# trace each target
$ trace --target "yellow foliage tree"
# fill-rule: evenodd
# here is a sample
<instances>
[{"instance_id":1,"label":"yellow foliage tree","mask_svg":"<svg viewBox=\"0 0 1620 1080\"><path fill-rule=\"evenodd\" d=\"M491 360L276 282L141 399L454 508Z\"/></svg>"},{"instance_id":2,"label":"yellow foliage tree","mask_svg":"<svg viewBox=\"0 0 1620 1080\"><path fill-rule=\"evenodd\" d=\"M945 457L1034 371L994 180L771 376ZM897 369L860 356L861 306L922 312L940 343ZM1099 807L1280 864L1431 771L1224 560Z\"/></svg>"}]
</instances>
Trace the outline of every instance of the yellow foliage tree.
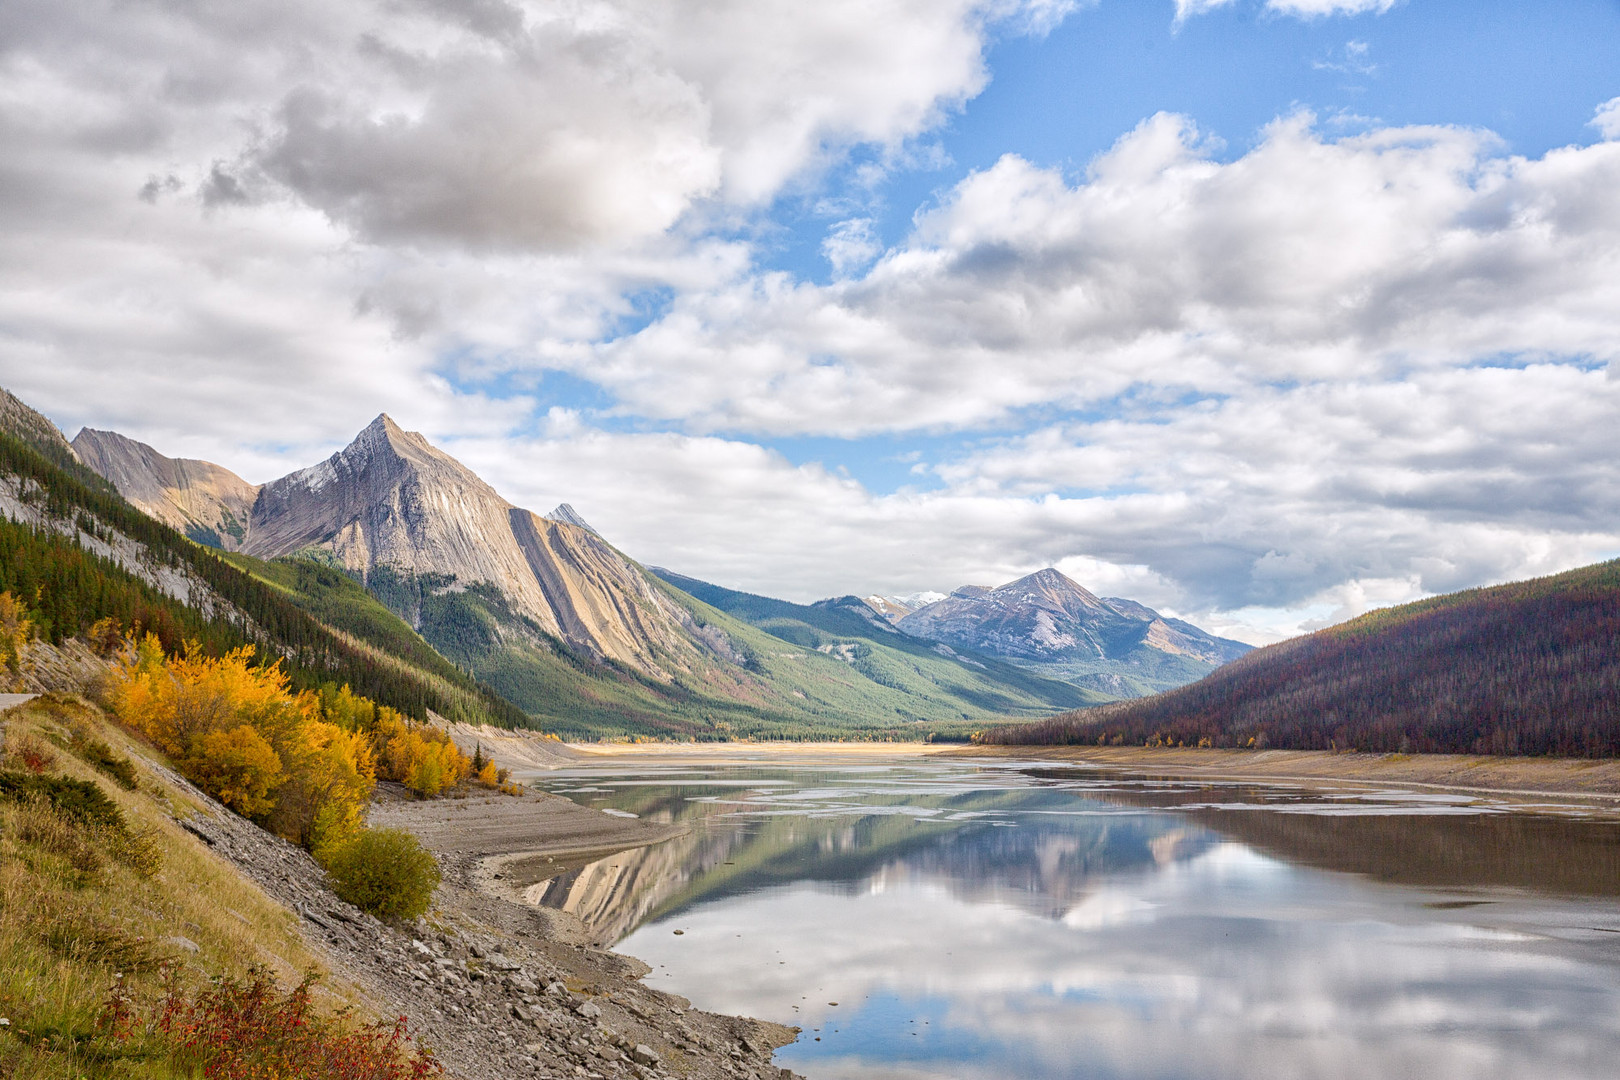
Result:
<instances>
[{"instance_id":1,"label":"yellow foliage tree","mask_svg":"<svg viewBox=\"0 0 1620 1080\"><path fill-rule=\"evenodd\" d=\"M279 663L255 667L253 646L244 646L215 659L190 643L181 655L166 659L155 636L148 634L128 649L110 684L109 703L122 721L143 734L179 764L190 780L244 814L264 821L273 831L313 849L346 838L358 829L374 783L374 758L367 738L323 719L322 700L313 693L293 693Z\"/></svg>"},{"instance_id":2,"label":"yellow foliage tree","mask_svg":"<svg viewBox=\"0 0 1620 1080\"><path fill-rule=\"evenodd\" d=\"M260 819L275 807L274 792L286 779L281 760L269 743L249 725L243 724L228 731L207 732L193 741L191 755L180 762L182 770L205 790L215 794L223 803L244 816Z\"/></svg>"},{"instance_id":3,"label":"yellow foliage tree","mask_svg":"<svg viewBox=\"0 0 1620 1080\"><path fill-rule=\"evenodd\" d=\"M457 784L471 772L471 764L445 732L433 726L413 722L390 709L379 706L377 723L372 733L373 746L376 750L380 775L403 784L418 795L431 797Z\"/></svg>"},{"instance_id":4,"label":"yellow foliage tree","mask_svg":"<svg viewBox=\"0 0 1620 1080\"><path fill-rule=\"evenodd\" d=\"M27 606L10 592L0 592L0 662L7 674L7 689L21 690L23 686L22 679L24 650L32 635L33 627Z\"/></svg>"}]
</instances>

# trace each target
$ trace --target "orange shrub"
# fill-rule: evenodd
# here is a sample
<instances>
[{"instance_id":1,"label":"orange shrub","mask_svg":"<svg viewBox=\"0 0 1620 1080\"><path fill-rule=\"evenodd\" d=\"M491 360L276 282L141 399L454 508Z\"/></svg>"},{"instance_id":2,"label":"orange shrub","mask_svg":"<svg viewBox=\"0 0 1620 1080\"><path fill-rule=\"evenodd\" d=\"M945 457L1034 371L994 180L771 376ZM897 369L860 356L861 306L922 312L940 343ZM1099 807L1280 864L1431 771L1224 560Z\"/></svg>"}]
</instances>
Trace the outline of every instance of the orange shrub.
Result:
<instances>
[{"instance_id":1,"label":"orange shrub","mask_svg":"<svg viewBox=\"0 0 1620 1080\"><path fill-rule=\"evenodd\" d=\"M109 704L122 722L145 736L175 761L188 778L232 808L312 850L358 831L374 782L374 759L368 739L324 719L319 695L292 692L280 664L253 666L254 647L248 645L216 658L204 655L190 643L183 654L167 659L156 637L147 633L128 650L110 682Z\"/></svg>"},{"instance_id":2,"label":"orange shrub","mask_svg":"<svg viewBox=\"0 0 1620 1080\"><path fill-rule=\"evenodd\" d=\"M379 706L377 723L372 734L372 742L377 754L379 776L400 782L421 796L431 797L457 784L471 772L471 763L443 730L430 725L413 722L390 709Z\"/></svg>"},{"instance_id":3,"label":"orange shrub","mask_svg":"<svg viewBox=\"0 0 1620 1080\"><path fill-rule=\"evenodd\" d=\"M23 651L33 634L33 625L27 606L9 592L0 592L0 664L7 674L4 689L22 690Z\"/></svg>"}]
</instances>

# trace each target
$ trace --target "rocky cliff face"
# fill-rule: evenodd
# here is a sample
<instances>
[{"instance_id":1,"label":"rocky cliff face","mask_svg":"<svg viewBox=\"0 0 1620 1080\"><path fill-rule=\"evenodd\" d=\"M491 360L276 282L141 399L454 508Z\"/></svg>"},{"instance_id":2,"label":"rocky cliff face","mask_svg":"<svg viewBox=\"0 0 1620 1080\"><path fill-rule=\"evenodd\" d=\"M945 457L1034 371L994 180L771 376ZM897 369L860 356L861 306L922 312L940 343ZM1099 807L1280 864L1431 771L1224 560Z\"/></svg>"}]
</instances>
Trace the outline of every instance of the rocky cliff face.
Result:
<instances>
[{"instance_id":1,"label":"rocky cliff face","mask_svg":"<svg viewBox=\"0 0 1620 1080\"><path fill-rule=\"evenodd\" d=\"M209 463L166 458L149 447L111 432L82 431L75 443L85 461L138 507L204 541L266 559L303 552L336 562L368 582L379 573L440 594L481 586L493 591L519 623L531 624L589 657L615 661L661 681L705 651L684 627L685 615L633 564L566 507L568 521L546 519L512 505L466 467L383 414L330 459L259 487Z\"/></svg>"},{"instance_id":2,"label":"rocky cliff face","mask_svg":"<svg viewBox=\"0 0 1620 1080\"><path fill-rule=\"evenodd\" d=\"M329 460L266 485L254 506L247 553L269 558L314 549L326 551L346 568L367 578L380 569L415 578L439 592L486 584L501 594L510 611L587 655L617 661L660 680L669 679L671 655L693 649L682 628L680 611L649 583L644 573L587 526L543 518L508 502L466 467L383 414Z\"/></svg>"},{"instance_id":3,"label":"rocky cliff face","mask_svg":"<svg viewBox=\"0 0 1620 1080\"><path fill-rule=\"evenodd\" d=\"M86 465L113 484L124 498L146 513L183 532L200 543L233 551L244 547L251 514L260 489L225 468L205 461L168 458L149 446L113 432L85 428L73 439L72 448Z\"/></svg>"},{"instance_id":4,"label":"rocky cliff face","mask_svg":"<svg viewBox=\"0 0 1620 1080\"><path fill-rule=\"evenodd\" d=\"M943 599L901 617L896 624L906 633L964 648L1022 661L1047 662L1127 660L1144 649L1214 667L1249 651L1249 645L1212 636L1186 622L1162 618L1157 612L1133 601L1099 597L1050 567L1000 587L964 586Z\"/></svg>"}]
</instances>

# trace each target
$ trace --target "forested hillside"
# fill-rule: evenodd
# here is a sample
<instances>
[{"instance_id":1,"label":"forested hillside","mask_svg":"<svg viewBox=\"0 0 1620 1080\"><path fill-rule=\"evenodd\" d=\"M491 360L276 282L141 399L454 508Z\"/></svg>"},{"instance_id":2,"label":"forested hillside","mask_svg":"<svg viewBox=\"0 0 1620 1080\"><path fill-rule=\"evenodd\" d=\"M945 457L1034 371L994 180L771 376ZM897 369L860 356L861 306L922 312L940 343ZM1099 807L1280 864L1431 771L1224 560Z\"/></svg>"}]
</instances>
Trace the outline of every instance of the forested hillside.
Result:
<instances>
[{"instance_id":1,"label":"forested hillside","mask_svg":"<svg viewBox=\"0 0 1620 1080\"><path fill-rule=\"evenodd\" d=\"M35 525L0 519L0 591L9 591L29 606L40 632L54 641L83 633L103 617L158 635L168 650L192 639L213 655L243 644L255 644L266 656L284 659L294 687L309 688L329 682L346 683L367 697L421 719L429 708L452 718L511 725L527 722L522 712L447 663L423 664L421 657L397 656L363 640L367 634L343 635L322 624L277 587L233 565L130 506L86 470L70 472L45 455L15 424L0 432L0 473L16 502L39 519ZM147 577L169 580L197 593L186 603L155 587ZM137 558L148 571L146 578L119 564Z\"/></svg>"},{"instance_id":2,"label":"forested hillside","mask_svg":"<svg viewBox=\"0 0 1620 1080\"><path fill-rule=\"evenodd\" d=\"M1007 744L1155 744L1497 754L1546 754L1591 757L1620 755L1620 559L1531 581L1461 592L1367 614L1347 623L1253 652L1191 685L1149 698L1063 714L1040 723L1003 726L980 736L983 742Z\"/></svg>"}]
</instances>

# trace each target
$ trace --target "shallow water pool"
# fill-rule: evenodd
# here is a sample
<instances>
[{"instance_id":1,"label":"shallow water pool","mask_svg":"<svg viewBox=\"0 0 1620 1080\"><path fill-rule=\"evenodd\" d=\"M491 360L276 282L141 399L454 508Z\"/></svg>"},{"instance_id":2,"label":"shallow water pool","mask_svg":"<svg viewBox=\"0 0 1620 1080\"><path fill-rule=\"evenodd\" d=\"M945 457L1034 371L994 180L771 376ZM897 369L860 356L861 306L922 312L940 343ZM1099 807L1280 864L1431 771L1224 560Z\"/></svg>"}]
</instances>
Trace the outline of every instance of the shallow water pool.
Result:
<instances>
[{"instance_id":1,"label":"shallow water pool","mask_svg":"<svg viewBox=\"0 0 1620 1080\"><path fill-rule=\"evenodd\" d=\"M603 941L654 966L647 984L687 996L702 1008L800 1025L804 1033L776 1061L812 1078L1262 1078L1267 1077L1608 1078L1620 1071L1620 824L1576 811L1527 812L1477 797L1347 785L1328 788L1179 779L1023 762L743 751L730 754L636 753L546 774L532 781L589 806L691 826L679 839L606 859L531 888L530 901L572 911Z\"/></svg>"}]
</instances>

